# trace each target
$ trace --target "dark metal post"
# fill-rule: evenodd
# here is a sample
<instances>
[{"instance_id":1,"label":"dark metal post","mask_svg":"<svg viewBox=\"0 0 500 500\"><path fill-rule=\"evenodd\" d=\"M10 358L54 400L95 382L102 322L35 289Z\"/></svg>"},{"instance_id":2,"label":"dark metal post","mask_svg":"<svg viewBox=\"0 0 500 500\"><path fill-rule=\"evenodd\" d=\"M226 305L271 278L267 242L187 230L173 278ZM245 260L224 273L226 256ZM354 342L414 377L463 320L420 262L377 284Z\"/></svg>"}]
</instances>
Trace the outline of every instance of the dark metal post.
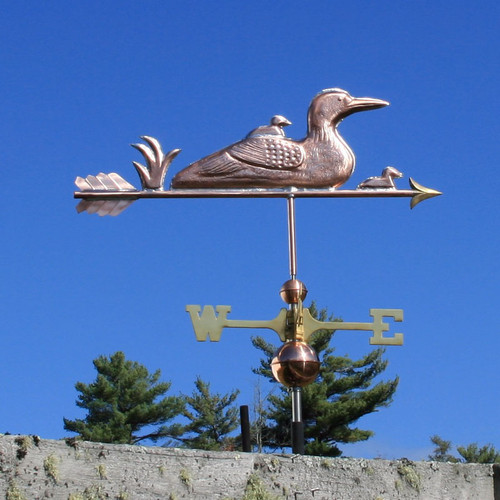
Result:
<instances>
[{"instance_id":1,"label":"dark metal post","mask_svg":"<svg viewBox=\"0 0 500 500\"><path fill-rule=\"evenodd\" d=\"M251 452L251 443L250 428L249 413L249 409L247 405L241 405L240 408L240 423L241 429L242 451L245 452Z\"/></svg>"},{"instance_id":2,"label":"dark metal post","mask_svg":"<svg viewBox=\"0 0 500 500\"><path fill-rule=\"evenodd\" d=\"M305 450L304 429L304 424L302 420L302 414L301 387L293 387L292 390L292 450L293 454L304 454Z\"/></svg>"},{"instance_id":3,"label":"dark metal post","mask_svg":"<svg viewBox=\"0 0 500 500\"><path fill-rule=\"evenodd\" d=\"M493 490L494 500L500 500L500 464L493 464L492 469L493 467Z\"/></svg>"}]
</instances>

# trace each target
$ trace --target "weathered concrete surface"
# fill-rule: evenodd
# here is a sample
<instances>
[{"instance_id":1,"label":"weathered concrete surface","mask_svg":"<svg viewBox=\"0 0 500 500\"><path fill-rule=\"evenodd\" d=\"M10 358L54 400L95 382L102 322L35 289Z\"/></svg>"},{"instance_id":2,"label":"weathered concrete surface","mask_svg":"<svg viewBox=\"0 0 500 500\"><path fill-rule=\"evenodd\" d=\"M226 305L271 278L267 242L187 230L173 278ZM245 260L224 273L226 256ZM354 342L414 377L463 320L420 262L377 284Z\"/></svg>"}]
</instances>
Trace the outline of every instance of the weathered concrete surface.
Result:
<instances>
[{"instance_id":1,"label":"weathered concrete surface","mask_svg":"<svg viewBox=\"0 0 500 500\"><path fill-rule=\"evenodd\" d=\"M271 500L277 498L296 500L390 500L394 499L451 500L500 500L494 496L494 467L488 465L376 460L311 457L284 455L250 454L234 452L210 452L166 448L45 440L30 436L0 436L0 497L9 500L27 500L48 498L75 500L119 499L124 500L192 498L197 499L218 499Z\"/></svg>"}]
</instances>

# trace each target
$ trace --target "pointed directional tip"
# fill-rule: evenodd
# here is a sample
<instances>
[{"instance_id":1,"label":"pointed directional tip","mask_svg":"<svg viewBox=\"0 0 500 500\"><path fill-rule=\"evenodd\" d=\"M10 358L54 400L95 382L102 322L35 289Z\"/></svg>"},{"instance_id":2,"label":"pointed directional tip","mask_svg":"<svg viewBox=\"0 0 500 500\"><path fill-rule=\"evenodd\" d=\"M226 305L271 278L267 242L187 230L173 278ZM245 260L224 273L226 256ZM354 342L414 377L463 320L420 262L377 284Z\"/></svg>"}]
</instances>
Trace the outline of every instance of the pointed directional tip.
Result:
<instances>
[{"instance_id":1,"label":"pointed directional tip","mask_svg":"<svg viewBox=\"0 0 500 500\"><path fill-rule=\"evenodd\" d=\"M437 196L444 194L439 191L435 190L431 188L428 188L418 183L410 177L409 179L410 187L415 191L415 195L411 198L410 207L412 210L416 205L425 200Z\"/></svg>"}]
</instances>

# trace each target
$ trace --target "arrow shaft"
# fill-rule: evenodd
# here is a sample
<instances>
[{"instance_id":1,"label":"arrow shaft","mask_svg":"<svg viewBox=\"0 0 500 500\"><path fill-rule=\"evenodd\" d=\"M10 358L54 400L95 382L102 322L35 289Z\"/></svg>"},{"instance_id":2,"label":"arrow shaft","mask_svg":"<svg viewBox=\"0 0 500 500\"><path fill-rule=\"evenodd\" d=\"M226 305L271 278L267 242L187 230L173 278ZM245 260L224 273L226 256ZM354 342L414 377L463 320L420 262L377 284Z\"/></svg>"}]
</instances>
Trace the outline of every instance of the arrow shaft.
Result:
<instances>
[{"instance_id":1,"label":"arrow shaft","mask_svg":"<svg viewBox=\"0 0 500 500\"><path fill-rule=\"evenodd\" d=\"M129 199L149 198L153 199L164 198L288 198L292 192L294 198L315 198L319 197L330 198L375 198L412 197L422 193L416 190L402 190L398 189L376 190L340 190L318 189L290 190L281 189L260 191L251 189L216 190L204 189L174 189L176 190L158 191L78 191L74 192L74 199L81 199L95 200L100 199Z\"/></svg>"}]
</instances>

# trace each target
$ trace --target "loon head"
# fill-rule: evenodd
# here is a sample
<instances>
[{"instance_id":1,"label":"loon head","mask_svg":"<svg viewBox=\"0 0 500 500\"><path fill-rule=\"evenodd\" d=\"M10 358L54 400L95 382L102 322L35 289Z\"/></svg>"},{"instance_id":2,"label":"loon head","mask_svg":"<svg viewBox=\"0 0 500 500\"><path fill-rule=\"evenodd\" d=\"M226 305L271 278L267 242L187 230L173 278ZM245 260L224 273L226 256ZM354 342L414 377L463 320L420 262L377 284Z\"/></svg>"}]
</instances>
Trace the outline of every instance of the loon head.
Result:
<instances>
[{"instance_id":1,"label":"loon head","mask_svg":"<svg viewBox=\"0 0 500 500\"><path fill-rule=\"evenodd\" d=\"M308 113L308 122L309 130L316 128L321 128L338 125L345 117L356 112L380 108L389 105L389 102L379 99L363 97L357 98L350 95L347 91L337 88L332 88L321 91L314 97L310 105Z\"/></svg>"}]
</instances>

